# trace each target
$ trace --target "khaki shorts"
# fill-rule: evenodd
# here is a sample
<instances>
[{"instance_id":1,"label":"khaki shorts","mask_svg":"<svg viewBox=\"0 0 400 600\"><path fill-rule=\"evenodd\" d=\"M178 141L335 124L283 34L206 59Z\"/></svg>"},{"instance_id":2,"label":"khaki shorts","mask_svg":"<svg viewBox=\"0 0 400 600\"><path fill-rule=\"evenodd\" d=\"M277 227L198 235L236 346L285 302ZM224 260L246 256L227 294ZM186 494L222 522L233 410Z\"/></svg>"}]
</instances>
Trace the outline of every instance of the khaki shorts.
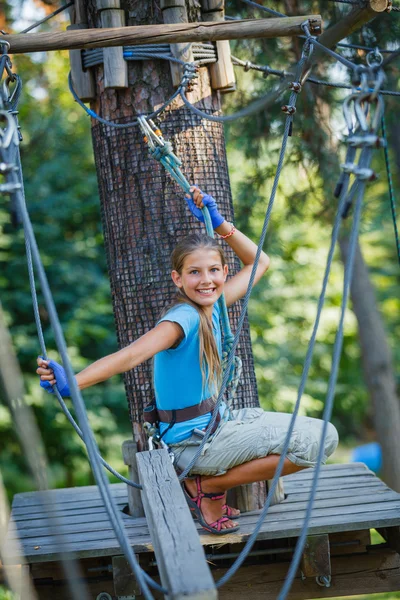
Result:
<instances>
[{"instance_id":1,"label":"khaki shorts","mask_svg":"<svg viewBox=\"0 0 400 600\"><path fill-rule=\"evenodd\" d=\"M205 445L195 465L190 471L190 475L221 475L230 469L241 464L272 454L281 455L292 415L284 413L266 412L259 408L245 408L231 411L231 419L221 423L218 429ZM319 450L320 440L323 424L322 420L308 417L298 416L290 440L287 458L296 465L304 467L312 467L316 465ZM323 462L333 453L338 444L338 434L334 426L329 422L325 442ZM178 462L180 455L188 445L188 440L170 446ZM201 439L191 439L190 445L200 445Z\"/></svg>"}]
</instances>

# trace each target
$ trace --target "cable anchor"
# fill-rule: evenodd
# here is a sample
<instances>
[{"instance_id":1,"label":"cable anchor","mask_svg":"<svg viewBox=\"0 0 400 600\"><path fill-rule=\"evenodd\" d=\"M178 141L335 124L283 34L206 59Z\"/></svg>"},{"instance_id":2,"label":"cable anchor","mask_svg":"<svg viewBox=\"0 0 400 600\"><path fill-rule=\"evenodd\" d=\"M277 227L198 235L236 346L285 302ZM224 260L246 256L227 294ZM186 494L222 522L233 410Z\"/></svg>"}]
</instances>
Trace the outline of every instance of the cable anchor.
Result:
<instances>
[{"instance_id":1,"label":"cable anchor","mask_svg":"<svg viewBox=\"0 0 400 600\"><path fill-rule=\"evenodd\" d=\"M281 108L282 112L283 112L289 115L294 115L296 112L296 107L292 105L283 105Z\"/></svg>"},{"instance_id":2,"label":"cable anchor","mask_svg":"<svg viewBox=\"0 0 400 600\"><path fill-rule=\"evenodd\" d=\"M300 82L291 82L289 85L289 89L296 93L300 93L302 89L302 86Z\"/></svg>"}]
</instances>

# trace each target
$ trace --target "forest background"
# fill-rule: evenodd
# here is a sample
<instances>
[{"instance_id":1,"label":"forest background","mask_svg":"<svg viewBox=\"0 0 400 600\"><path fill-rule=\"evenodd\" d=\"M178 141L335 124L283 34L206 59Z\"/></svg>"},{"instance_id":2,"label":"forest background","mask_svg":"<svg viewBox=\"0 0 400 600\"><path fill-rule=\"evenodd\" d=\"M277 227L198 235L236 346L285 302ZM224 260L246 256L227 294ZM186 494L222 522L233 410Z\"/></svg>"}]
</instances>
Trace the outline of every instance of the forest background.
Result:
<instances>
[{"instance_id":1,"label":"forest background","mask_svg":"<svg viewBox=\"0 0 400 600\"><path fill-rule=\"evenodd\" d=\"M20 111L20 122L24 139L21 148L27 202L41 253L64 330L73 366L77 372L96 359L117 349L101 224L89 118L73 100L66 85L69 63L67 52L15 56L15 68L24 82ZM343 162L345 129L340 106L348 91L309 85L300 97L284 173L265 246L271 258L271 271L254 290L249 308L252 340L261 407L269 410L292 411L319 295L330 236L338 163ZM55 488L93 483L84 447L72 430L54 398L41 390L34 372L39 346L34 323L24 249L23 232L12 225L8 198L0 197L0 302L24 378L27 402L34 411L48 455L51 485ZM239 228L255 240L259 236L276 166L284 119L280 101L272 109L226 125L227 152L235 209L235 220ZM368 186L361 235L361 246L369 268L394 365L399 365L400 348L397 342L400 331L399 265L393 233L383 151L375 152L374 167L380 178ZM341 445L335 460L347 459L350 447L376 440L370 392L363 378L356 318L350 306L346 316L344 344L332 421L339 430ZM132 437L122 380L117 378L84 392L86 406L102 455L122 473L121 441ZM341 300L343 267L338 253L335 260L309 381L302 403L302 414L321 416L331 364L332 351ZM14 494L34 488L7 406L0 397L0 472L11 501ZM284 70L298 58L298 41L279 39L231 42L232 53L242 59ZM237 92L224 96L224 112L232 112L270 88L274 82L258 73L237 68ZM390 13L351 37L351 42L395 48L400 32L400 13ZM56 7L16 0L5 7L0 28L17 32ZM350 9L330 2L284 0L268 4L288 14L322 13L326 25ZM400 98L386 98L386 115L395 188L400 184L400 126L398 118ZM321 61L317 74L327 80L348 81L347 71L331 61ZM227 2L227 14L232 16L263 17L259 11L238 2ZM399 59L389 69L385 88L399 91ZM46 312L42 306L41 314L50 355L57 358ZM40 29L64 29L68 22L61 14ZM365 61L365 51L344 50L345 55L357 61Z\"/></svg>"}]
</instances>

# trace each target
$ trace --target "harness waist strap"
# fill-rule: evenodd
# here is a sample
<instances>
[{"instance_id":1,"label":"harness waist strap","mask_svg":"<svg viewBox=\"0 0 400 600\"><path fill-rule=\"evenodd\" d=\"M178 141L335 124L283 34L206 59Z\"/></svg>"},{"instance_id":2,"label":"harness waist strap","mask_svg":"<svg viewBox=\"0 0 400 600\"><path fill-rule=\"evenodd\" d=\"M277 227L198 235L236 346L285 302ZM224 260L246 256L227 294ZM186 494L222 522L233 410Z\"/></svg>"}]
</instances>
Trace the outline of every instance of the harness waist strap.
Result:
<instances>
[{"instance_id":1,"label":"harness waist strap","mask_svg":"<svg viewBox=\"0 0 400 600\"><path fill-rule=\"evenodd\" d=\"M179 423L193 419L197 417L202 416L214 410L216 403L216 397L211 397L198 404L181 409L171 410L158 410L159 420L168 424L174 419L174 423Z\"/></svg>"}]
</instances>

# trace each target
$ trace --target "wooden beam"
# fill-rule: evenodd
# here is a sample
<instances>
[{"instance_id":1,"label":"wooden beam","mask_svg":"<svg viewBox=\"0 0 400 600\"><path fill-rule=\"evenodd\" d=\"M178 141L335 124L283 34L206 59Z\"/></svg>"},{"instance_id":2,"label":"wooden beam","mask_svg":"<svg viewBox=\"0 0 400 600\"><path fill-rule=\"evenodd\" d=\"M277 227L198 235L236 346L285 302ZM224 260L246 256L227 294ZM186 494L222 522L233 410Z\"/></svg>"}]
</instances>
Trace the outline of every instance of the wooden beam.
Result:
<instances>
[{"instance_id":1,"label":"wooden beam","mask_svg":"<svg viewBox=\"0 0 400 600\"><path fill-rule=\"evenodd\" d=\"M10 52L14 54L43 51L107 47L125 45L141 45L145 44L198 42L237 39L270 38L285 36L295 36L303 33L301 25L308 21L311 33L318 34L322 26L321 15L307 15L307 16L244 20L221 22L207 22L135 26L116 28L79 30L63 32L54 32L30 34L18 34L2 36L2 39L10 43Z\"/></svg>"},{"instance_id":2,"label":"wooden beam","mask_svg":"<svg viewBox=\"0 0 400 600\"><path fill-rule=\"evenodd\" d=\"M168 590L168 599L173 600L213 600L218 597L212 576L205 557L195 525L177 477L167 452L163 450L154 450L150 452L142 452L137 455L137 462L140 480L143 487L142 493L143 503L162 583ZM215 543L219 541L217 537Z\"/></svg>"},{"instance_id":3,"label":"wooden beam","mask_svg":"<svg viewBox=\"0 0 400 600\"><path fill-rule=\"evenodd\" d=\"M296 577L288 596L288 600L306 600L312 598L325 598L396 591L400 590L400 558L394 551L379 547L374 547L366 554L339 556L332 558L332 579L330 588L322 587L316 583L315 579L302 580L299 573ZM276 600L284 582L289 566L289 562L277 562L263 565L242 566L239 570L219 591L219 600L240 600L248 597L252 600ZM214 575L217 580L226 573L226 569L214 569Z\"/></svg>"}]
</instances>

